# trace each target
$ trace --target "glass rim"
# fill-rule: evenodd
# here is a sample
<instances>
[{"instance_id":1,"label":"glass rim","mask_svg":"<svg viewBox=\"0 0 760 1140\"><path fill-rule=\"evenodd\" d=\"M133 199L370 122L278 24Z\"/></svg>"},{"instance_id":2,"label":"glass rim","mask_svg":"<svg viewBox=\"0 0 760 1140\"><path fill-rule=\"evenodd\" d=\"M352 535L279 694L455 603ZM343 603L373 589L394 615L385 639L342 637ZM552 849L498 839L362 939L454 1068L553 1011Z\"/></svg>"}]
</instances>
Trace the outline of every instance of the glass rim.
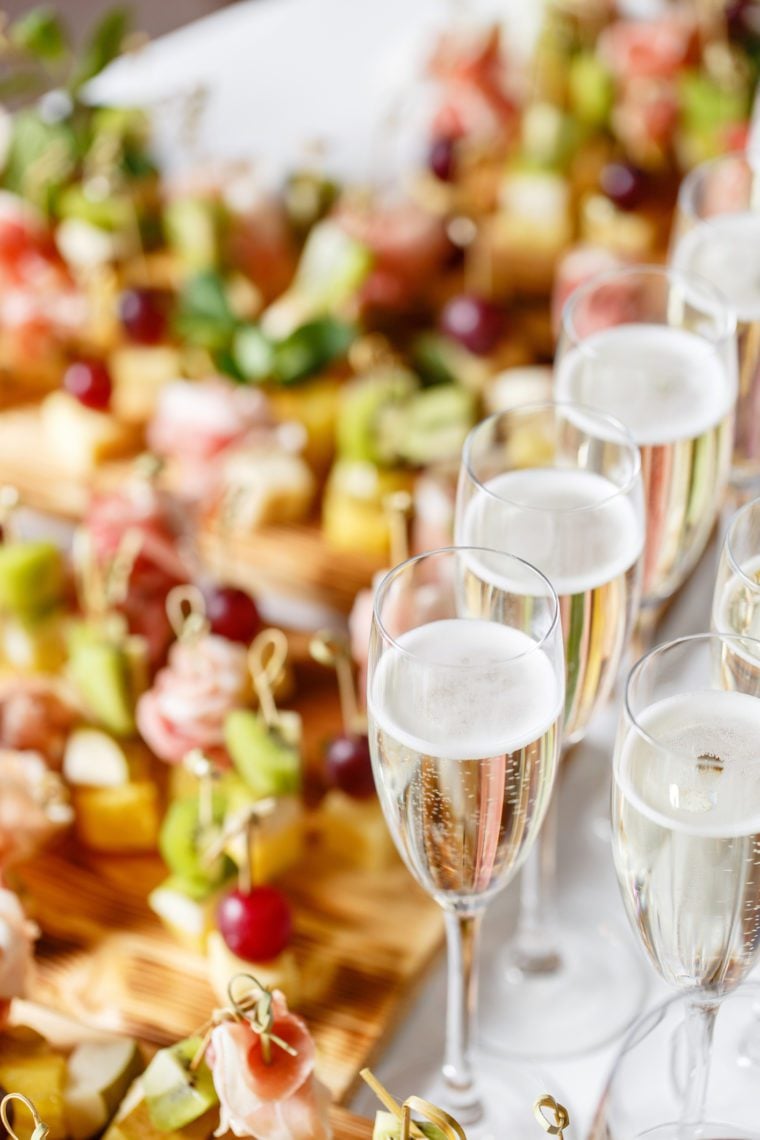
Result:
<instances>
[{"instance_id":1,"label":"glass rim","mask_svg":"<svg viewBox=\"0 0 760 1140\"><path fill-rule=\"evenodd\" d=\"M622 422L612 415L587 405L572 401L547 400L528 404L521 404L491 414L470 429L463 445L461 465L475 485L490 498L502 503L507 503L520 509L544 515L551 514L576 515L599 509L630 493L640 479L642 465L641 452L632 435ZM573 507L548 507L517 502L488 488L486 484L473 470L472 450L479 432L501 418L518 414L550 410L572 409L591 419L611 426L621 436L618 441L600 436L603 442L616 444L629 449L633 456L632 470L625 483L619 486L606 476L602 476L616 487L615 492L592 503ZM515 467L508 469L516 471L543 470L548 468ZM568 470L585 470L582 468L571 468Z\"/></svg>"},{"instance_id":2,"label":"glass rim","mask_svg":"<svg viewBox=\"0 0 760 1140\"><path fill-rule=\"evenodd\" d=\"M709 280L696 273L687 273L673 266L642 263L603 270L573 290L564 305L561 316L561 330L576 348L590 356L596 355L596 351L588 347L589 337L582 336L577 332L574 321L574 313L580 303L599 288L614 281L639 276L651 276L679 284L686 295L693 294L694 287L709 300L710 304L718 307L713 314L704 306L705 311L723 326L712 339L701 332L695 335L712 348L729 341L736 333L737 318L727 299ZM627 321L610 327L641 324L646 322Z\"/></svg>"},{"instance_id":3,"label":"glass rim","mask_svg":"<svg viewBox=\"0 0 760 1140\"><path fill-rule=\"evenodd\" d=\"M433 558L468 553L494 555L525 568L546 587L546 596L551 602L552 609L548 627L541 637L534 640L531 647L503 660L505 664L526 658L543 647L556 632L560 621L560 608L558 595L547 576L535 566L517 555L492 548L462 544L438 548L413 555L387 571L375 591L373 602L373 620L385 640L398 652L410 659L419 659L419 655L404 648L388 630L381 615L381 602L394 582L415 565ZM482 665L447 665L443 663L436 668L453 668L465 672L471 669L482 669Z\"/></svg>"},{"instance_id":4,"label":"glass rim","mask_svg":"<svg viewBox=\"0 0 760 1140\"><path fill-rule=\"evenodd\" d=\"M739 650L748 643L756 645L758 650L758 659L760 659L760 639L734 634L727 634L715 631L688 635L665 642L653 647L637 661L631 669L626 680L623 703L626 718L639 737L658 750L680 758L691 765L701 762L698 757L667 744L643 728L638 717L631 709L631 690L632 684L652 658L679 647L699 642L708 643L734 644ZM759 700L760 696L753 694L743 694ZM724 690L716 689L712 691L741 692L738 690ZM654 701L650 701L646 707L650 708Z\"/></svg>"},{"instance_id":5,"label":"glass rim","mask_svg":"<svg viewBox=\"0 0 760 1140\"><path fill-rule=\"evenodd\" d=\"M760 581L752 578L745 572L735 556L732 544L735 529L754 508L760 510L760 496L746 503L735 512L729 524L724 542L724 546L729 563L735 573L753 592L760 593ZM760 557L760 550L757 555Z\"/></svg>"},{"instance_id":6,"label":"glass rim","mask_svg":"<svg viewBox=\"0 0 760 1140\"><path fill-rule=\"evenodd\" d=\"M695 197L697 189L709 173L722 166L738 161L747 168L752 176L755 172L745 150L732 150L705 160L690 170L684 177L679 188L677 203L677 208L683 211L691 221L702 224L710 224L712 217L723 217L729 214L743 212L734 210L722 211L710 216L705 216L696 208Z\"/></svg>"}]
</instances>

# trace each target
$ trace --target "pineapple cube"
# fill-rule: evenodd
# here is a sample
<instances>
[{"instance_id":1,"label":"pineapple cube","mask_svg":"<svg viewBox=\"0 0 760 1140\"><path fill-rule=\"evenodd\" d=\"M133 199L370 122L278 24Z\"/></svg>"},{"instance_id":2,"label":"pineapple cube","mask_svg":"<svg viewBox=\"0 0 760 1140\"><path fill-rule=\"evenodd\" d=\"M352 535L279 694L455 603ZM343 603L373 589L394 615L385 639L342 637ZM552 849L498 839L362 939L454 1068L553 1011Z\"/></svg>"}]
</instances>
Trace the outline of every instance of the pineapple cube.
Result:
<instances>
[{"instance_id":1,"label":"pineapple cube","mask_svg":"<svg viewBox=\"0 0 760 1140\"><path fill-rule=\"evenodd\" d=\"M289 796L278 799L276 808L271 814L262 818L251 838L251 859L253 879L257 883L267 882L281 875L300 861L304 853L305 831L304 808L299 798ZM227 848L227 853L239 867L246 857L244 834L233 838Z\"/></svg>"},{"instance_id":2,"label":"pineapple cube","mask_svg":"<svg viewBox=\"0 0 760 1140\"><path fill-rule=\"evenodd\" d=\"M31 1100L49 1128L49 1140L64 1140L67 1134L64 1113L64 1091L68 1066L64 1056L53 1051L43 1039L23 1028L9 1030L0 1037L0 1086L7 1090L21 1093ZM28 1140L33 1130L33 1123L27 1114L18 1113L16 1130L20 1140Z\"/></svg>"},{"instance_id":3,"label":"pineapple cube","mask_svg":"<svg viewBox=\"0 0 760 1140\"><path fill-rule=\"evenodd\" d=\"M140 444L140 433L132 426L124 424L110 413L89 409L63 390L48 395L40 406L40 412L44 445L72 475L86 476L105 461L122 457L134 452Z\"/></svg>"},{"instance_id":4,"label":"pineapple cube","mask_svg":"<svg viewBox=\"0 0 760 1140\"><path fill-rule=\"evenodd\" d=\"M175 1131L165 1131L156 1129L151 1120L144 1096L141 1079L137 1079L131 1087L104 1136L104 1140L208 1140L219 1123L219 1110L216 1106L196 1120Z\"/></svg>"},{"instance_id":5,"label":"pineapple cube","mask_svg":"<svg viewBox=\"0 0 760 1140\"><path fill-rule=\"evenodd\" d=\"M332 789L325 797L316 815L317 829L320 841L326 850L343 864L367 871L384 870L396 860L396 851L378 801L374 796L363 800L351 797L338 789Z\"/></svg>"},{"instance_id":6,"label":"pineapple cube","mask_svg":"<svg viewBox=\"0 0 760 1140\"><path fill-rule=\"evenodd\" d=\"M210 984L218 1000L226 1003L228 999L228 986L231 979L239 974L253 974L264 987L280 989L284 992L289 1005L297 1005L301 994L301 983L299 970L292 950L286 949L278 956L270 961L253 963L240 958L230 951L219 931L213 931L208 938L207 947Z\"/></svg>"},{"instance_id":7,"label":"pineapple cube","mask_svg":"<svg viewBox=\"0 0 760 1140\"><path fill-rule=\"evenodd\" d=\"M123 345L113 350L108 361L113 385L112 406L119 419L128 423L147 423L154 414L158 395L163 384L176 378L182 374L182 363L179 349L169 345Z\"/></svg>"},{"instance_id":8,"label":"pineapple cube","mask_svg":"<svg viewBox=\"0 0 760 1140\"><path fill-rule=\"evenodd\" d=\"M214 888L203 888L192 883L187 883L177 876L170 876L150 893L148 900L149 905L171 933L184 945L194 951L205 953L207 938L216 927L216 912L221 892Z\"/></svg>"},{"instance_id":9,"label":"pineapple cube","mask_svg":"<svg viewBox=\"0 0 760 1140\"><path fill-rule=\"evenodd\" d=\"M307 440L303 455L309 465L319 472L325 471L329 466L335 450L335 434L342 383L338 378L325 375L310 380L306 383L290 387L286 386L274 388L269 394L270 402L278 419L282 421L294 421L300 423L306 431Z\"/></svg>"},{"instance_id":10,"label":"pineapple cube","mask_svg":"<svg viewBox=\"0 0 760 1140\"><path fill-rule=\"evenodd\" d=\"M72 789L77 836L82 844L95 850L110 853L134 853L151 852L157 850L160 821L160 808L158 790L151 780L137 780L117 786L107 787L79 787Z\"/></svg>"},{"instance_id":11,"label":"pineapple cube","mask_svg":"<svg viewBox=\"0 0 760 1140\"><path fill-rule=\"evenodd\" d=\"M307 514L314 496L316 487L314 476L304 460L300 456L278 448L265 445L242 445L228 450L221 462L222 499L228 514L228 524L236 530L246 533L266 525L300 521Z\"/></svg>"}]
</instances>

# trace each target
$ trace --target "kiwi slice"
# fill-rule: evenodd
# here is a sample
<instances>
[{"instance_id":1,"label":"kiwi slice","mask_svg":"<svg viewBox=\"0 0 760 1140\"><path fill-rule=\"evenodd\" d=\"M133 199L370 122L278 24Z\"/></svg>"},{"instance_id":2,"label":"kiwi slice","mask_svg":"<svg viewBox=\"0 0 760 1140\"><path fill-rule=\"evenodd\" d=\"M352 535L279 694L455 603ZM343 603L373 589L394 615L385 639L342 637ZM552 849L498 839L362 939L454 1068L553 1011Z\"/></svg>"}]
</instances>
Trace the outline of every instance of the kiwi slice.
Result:
<instances>
[{"instance_id":1,"label":"kiwi slice","mask_svg":"<svg viewBox=\"0 0 760 1140\"><path fill-rule=\"evenodd\" d=\"M84 1043L75 1049L68 1059L67 1083L64 1092L64 1110L68 1134L74 1140L87 1140L101 1132L113 1116L135 1077L141 1072L143 1065L139 1049L133 1040L121 1038L116 1040Z\"/></svg>"},{"instance_id":2,"label":"kiwi slice","mask_svg":"<svg viewBox=\"0 0 760 1140\"><path fill-rule=\"evenodd\" d=\"M61 601L63 585L63 566L60 552L54 544L42 541L12 541L0 544L0 608L23 619L30 619L45 612Z\"/></svg>"},{"instance_id":3,"label":"kiwi slice","mask_svg":"<svg viewBox=\"0 0 760 1140\"><path fill-rule=\"evenodd\" d=\"M197 891L221 884L235 873L235 866L227 856L222 854L212 864L204 860L204 850L209 841L214 838L217 830L224 822L227 806L226 798L215 792L212 796L212 827L207 834L201 826L200 817L200 805L198 797L175 800L170 806L164 819L159 838L159 848L162 856L173 874L189 884L197 885Z\"/></svg>"},{"instance_id":4,"label":"kiwi slice","mask_svg":"<svg viewBox=\"0 0 760 1140\"><path fill-rule=\"evenodd\" d=\"M377 1111L371 1140L400 1140L401 1132L401 1124L398 1118L391 1112ZM418 1122L418 1126L429 1140L446 1140L445 1135L441 1129L434 1125L426 1122Z\"/></svg>"},{"instance_id":5,"label":"kiwi slice","mask_svg":"<svg viewBox=\"0 0 760 1140\"><path fill-rule=\"evenodd\" d=\"M350 383L344 390L337 422L337 446L339 455L344 458L383 464L393 463L396 457L395 440L385 432L381 438L377 432L381 418L390 409L403 409L408 399L418 386L416 378L412 373L399 369L370 374Z\"/></svg>"},{"instance_id":6,"label":"kiwi slice","mask_svg":"<svg viewBox=\"0 0 760 1140\"><path fill-rule=\"evenodd\" d=\"M256 798L298 794L301 784L301 762L298 750L287 743L277 731L268 727L263 718L249 710L234 710L227 715L224 727L225 743L235 768Z\"/></svg>"},{"instance_id":7,"label":"kiwi slice","mask_svg":"<svg viewBox=\"0 0 760 1140\"><path fill-rule=\"evenodd\" d=\"M163 1131L176 1131L196 1120L203 1115L218 1102L211 1072L203 1060L191 1073L190 1064L201 1045L200 1037L191 1037L156 1053L145 1072L142 1081L147 1106L151 1121L156 1128Z\"/></svg>"}]
</instances>

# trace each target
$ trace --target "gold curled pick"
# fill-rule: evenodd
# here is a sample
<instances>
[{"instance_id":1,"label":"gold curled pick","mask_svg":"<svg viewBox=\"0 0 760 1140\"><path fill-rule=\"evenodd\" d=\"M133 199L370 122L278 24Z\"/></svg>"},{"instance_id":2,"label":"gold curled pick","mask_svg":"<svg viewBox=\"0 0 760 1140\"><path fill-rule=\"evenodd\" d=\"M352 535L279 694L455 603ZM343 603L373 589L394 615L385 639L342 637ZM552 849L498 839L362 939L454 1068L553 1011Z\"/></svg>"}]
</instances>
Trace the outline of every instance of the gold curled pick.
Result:
<instances>
[{"instance_id":1,"label":"gold curled pick","mask_svg":"<svg viewBox=\"0 0 760 1140\"><path fill-rule=\"evenodd\" d=\"M75 529L72 545L72 556L79 602L86 616L101 617L107 609L105 583L94 553L91 535L82 527Z\"/></svg>"},{"instance_id":2,"label":"gold curled pick","mask_svg":"<svg viewBox=\"0 0 760 1140\"><path fill-rule=\"evenodd\" d=\"M387 522L389 534L390 560L392 566L398 566L409 558L408 521L412 511L413 501L411 494L407 491L397 491L384 497L382 505Z\"/></svg>"},{"instance_id":3,"label":"gold curled pick","mask_svg":"<svg viewBox=\"0 0 760 1140\"><path fill-rule=\"evenodd\" d=\"M35 1127L30 1140L45 1140L49 1132L49 1128L41 1118L34 1104L24 1095L16 1092L12 1092L5 1095L0 1103L0 1119L11 1140L19 1140L8 1118L8 1109L11 1101L16 1100L25 1105L32 1116Z\"/></svg>"},{"instance_id":4,"label":"gold curled pick","mask_svg":"<svg viewBox=\"0 0 760 1140\"><path fill-rule=\"evenodd\" d=\"M402 1123L400 1140L410 1140L410 1132L412 1121L411 1114L412 1110L422 1116L429 1122L437 1126L449 1140L467 1140L465 1132L456 1120L445 1111L425 1100L416 1096L410 1096L404 1102L402 1108Z\"/></svg>"},{"instance_id":5,"label":"gold curled pick","mask_svg":"<svg viewBox=\"0 0 760 1140\"><path fill-rule=\"evenodd\" d=\"M331 630L321 630L314 635L309 644L310 655L318 663L335 670L337 677L342 718L346 732L364 731L365 726L359 714L352 662L348 640L345 635Z\"/></svg>"},{"instance_id":6,"label":"gold curled pick","mask_svg":"<svg viewBox=\"0 0 760 1140\"><path fill-rule=\"evenodd\" d=\"M231 1007L237 1016L248 1022L252 1030L260 1036L262 1047L262 1057L266 1065L271 1063L271 1046L273 1042L291 1056L297 1056L297 1050L278 1036L273 1034L274 1016L271 991L264 986L252 974L240 973L233 976L228 983L227 992ZM250 982L259 991L255 995L251 992L239 999L235 998L234 989L235 983L240 980Z\"/></svg>"},{"instance_id":7,"label":"gold curled pick","mask_svg":"<svg viewBox=\"0 0 760 1140\"><path fill-rule=\"evenodd\" d=\"M271 727L277 724L278 714L273 689L281 675L288 656L288 641L282 630L270 628L262 631L253 641L248 652L249 669L258 698L261 712L267 725Z\"/></svg>"},{"instance_id":8,"label":"gold curled pick","mask_svg":"<svg viewBox=\"0 0 760 1140\"><path fill-rule=\"evenodd\" d=\"M214 824L213 797L213 781L217 774L215 765L200 748L194 748L184 755L182 762L183 767L195 777L198 781L199 825L205 829L210 829Z\"/></svg>"},{"instance_id":9,"label":"gold curled pick","mask_svg":"<svg viewBox=\"0 0 760 1140\"><path fill-rule=\"evenodd\" d=\"M178 640L195 641L208 632L209 626L206 618L204 597L197 587L191 584L175 586L166 597L166 611L172 628Z\"/></svg>"},{"instance_id":10,"label":"gold curled pick","mask_svg":"<svg viewBox=\"0 0 760 1140\"><path fill-rule=\"evenodd\" d=\"M105 598L107 605L118 605L124 602L127 596L130 578L137 559L143 547L143 536L137 528L133 527L126 530L107 569L105 584Z\"/></svg>"},{"instance_id":11,"label":"gold curled pick","mask_svg":"<svg viewBox=\"0 0 760 1140\"><path fill-rule=\"evenodd\" d=\"M564 1130L569 1126L570 1120L568 1110L553 1097L549 1094L545 1094L536 1100L533 1107L535 1118L541 1126L549 1135L557 1136L562 1140ZM545 1109L550 1110L553 1115L553 1121L545 1114Z\"/></svg>"}]
</instances>

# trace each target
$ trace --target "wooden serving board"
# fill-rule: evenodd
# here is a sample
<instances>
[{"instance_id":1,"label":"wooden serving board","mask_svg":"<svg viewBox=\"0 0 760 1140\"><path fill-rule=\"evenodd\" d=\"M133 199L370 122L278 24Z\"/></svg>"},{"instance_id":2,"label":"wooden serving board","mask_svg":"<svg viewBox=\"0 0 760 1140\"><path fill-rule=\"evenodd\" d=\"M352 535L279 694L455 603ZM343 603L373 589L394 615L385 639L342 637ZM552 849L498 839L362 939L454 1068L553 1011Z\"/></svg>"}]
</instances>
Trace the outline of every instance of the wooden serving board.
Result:
<instances>
[{"instance_id":1,"label":"wooden serving board","mask_svg":"<svg viewBox=\"0 0 760 1140\"><path fill-rule=\"evenodd\" d=\"M18 1001L14 1003L12 1019L14 1023L31 1026L46 1037L54 1046L65 1050L73 1048L79 1044L101 1036L69 1017L60 1014L34 1002ZM336 1105L331 1112L331 1121L334 1131L334 1140L371 1140L373 1126L369 1120L357 1116Z\"/></svg>"},{"instance_id":2,"label":"wooden serving board","mask_svg":"<svg viewBox=\"0 0 760 1140\"><path fill-rule=\"evenodd\" d=\"M381 560L361 553L334 550L324 542L318 522L306 523L264 527L247 535L230 536L212 522L201 527L198 538L200 553L211 571L255 590L268 589L326 605L347 614L358 591L371 583L373 574L381 567ZM0 414L0 482L15 486L27 507L76 521L83 517L93 492L113 489L124 483L130 474L130 461L105 462L90 475L77 475L64 469L44 445L37 407L30 405L7 410ZM167 489L173 489L167 478Z\"/></svg>"},{"instance_id":3,"label":"wooden serving board","mask_svg":"<svg viewBox=\"0 0 760 1140\"><path fill-rule=\"evenodd\" d=\"M37 952L39 966L33 996L42 1003L65 1011L81 1022L162 1044L196 1031L217 1004L207 981L205 958L180 946L147 907L147 893L168 874L160 857L106 857L84 851L69 837L18 871L27 906L43 932ZM314 1034L320 1057L320 1074L338 1102L344 1101L356 1084L359 1070L374 1059L392 1030L415 983L422 977L443 942L440 909L417 887L399 859L384 871L370 873L342 867L317 847L280 882L294 905L295 929L293 944L304 981L304 999L298 1007ZM287 703L301 711L304 724L304 756L308 775L320 761L324 741L340 725L333 675L317 666L301 664L295 668L299 697Z\"/></svg>"}]
</instances>

